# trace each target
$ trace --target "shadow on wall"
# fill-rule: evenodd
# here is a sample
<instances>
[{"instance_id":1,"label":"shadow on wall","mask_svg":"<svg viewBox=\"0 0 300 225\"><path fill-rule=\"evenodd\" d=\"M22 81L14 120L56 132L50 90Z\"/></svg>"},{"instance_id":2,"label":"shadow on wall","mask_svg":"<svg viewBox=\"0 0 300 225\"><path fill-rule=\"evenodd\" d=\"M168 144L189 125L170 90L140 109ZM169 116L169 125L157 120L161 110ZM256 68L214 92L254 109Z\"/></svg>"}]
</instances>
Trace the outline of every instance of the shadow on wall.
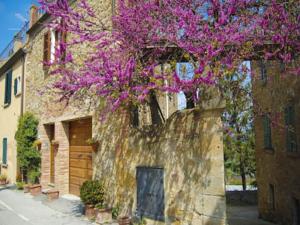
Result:
<instances>
[{"instance_id":1,"label":"shadow on wall","mask_svg":"<svg viewBox=\"0 0 300 225\"><path fill-rule=\"evenodd\" d=\"M116 116L112 116L104 123L99 123L97 128L100 145L94 161L94 178L102 180L107 187L110 203L114 205L119 204L122 210L121 215L135 215L138 209L137 204L137 180L136 175L137 167L156 167L163 168L164 178L164 222L153 222L149 224L186 224L201 225L216 224L220 225L225 223L226 208L224 186L223 151L222 126L219 110L212 110L202 111L198 109L176 111L162 126L149 126L139 129L129 126L129 117L127 113L121 113ZM154 182L150 186L159 185Z\"/></svg>"}]
</instances>

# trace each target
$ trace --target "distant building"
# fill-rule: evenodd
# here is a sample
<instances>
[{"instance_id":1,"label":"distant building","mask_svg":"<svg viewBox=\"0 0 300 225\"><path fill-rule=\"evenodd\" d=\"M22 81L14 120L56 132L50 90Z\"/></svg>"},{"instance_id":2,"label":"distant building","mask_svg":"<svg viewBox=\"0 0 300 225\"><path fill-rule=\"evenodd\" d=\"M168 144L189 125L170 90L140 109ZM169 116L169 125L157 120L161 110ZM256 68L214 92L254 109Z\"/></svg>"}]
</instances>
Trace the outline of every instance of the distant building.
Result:
<instances>
[{"instance_id":1,"label":"distant building","mask_svg":"<svg viewBox=\"0 0 300 225\"><path fill-rule=\"evenodd\" d=\"M22 30L18 33L7 47L1 54L0 75L0 144L1 142L0 151L0 161L1 165L0 168L1 174L7 174L9 182L13 183L16 181L17 173L17 151L15 138L15 133L17 129L18 119L23 112L23 104L24 100L23 85L25 66L25 53L22 47L25 41L27 25L25 25Z\"/></svg>"},{"instance_id":2,"label":"distant building","mask_svg":"<svg viewBox=\"0 0 300 225\"><path fill-rule=\"evenodd\" d=\"M258 201L259 213L262 218L271 221L278 222L285 225L300 225L300 116L300 77L290 74L291 65L285 65L277 61L256 61L252 63L252 70L254 75L253 84L253 95L255 111L255 120L254 120L256 144L257 175L258 191Z\"/></svg>"}]
</instances>

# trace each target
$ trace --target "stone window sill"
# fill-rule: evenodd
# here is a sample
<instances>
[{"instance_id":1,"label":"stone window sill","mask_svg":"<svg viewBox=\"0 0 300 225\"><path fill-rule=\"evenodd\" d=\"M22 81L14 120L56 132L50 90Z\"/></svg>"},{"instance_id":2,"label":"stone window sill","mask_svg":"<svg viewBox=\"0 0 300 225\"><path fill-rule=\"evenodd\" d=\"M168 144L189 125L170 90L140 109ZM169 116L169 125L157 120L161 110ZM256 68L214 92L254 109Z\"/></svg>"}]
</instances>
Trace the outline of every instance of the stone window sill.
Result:
<instances>
[{"instance_id":1,"label":"stone window sill","mask_svg":"<svg viewBox=\"0 0 300 225\"><path fill-rule=\"evenodd\" d=\"M3 168L7 168L8 166L8 164L3 164L2 162L1 167Z\"/></svg>"},{"instance_id":2,"label":"stone window sill","mask_svg":"<svg viewBox=\"0 0 300 225\"><path fill-rule=\"evenodd\" d=\"M300 152L299 151L293 152L291 152L287 151L287 156L291 157L292 158L300 158Z\"/></svg>"},{"instance_id":3,"label":"stone window sill","mask_svg":"<svg viewBox=\"0 0 300 225\"><path fill-rule=\"evenodd\" d=\"M6 108L11 104L6 103L2 106L5 108Z\"/></svg>"},{"instance_id":4,"label":"stone window sill","mask_svg":"<svg viewBox=\"0 0 300 225\"><path fill-rule=\"evenodd\" d=\"M264 151L269 154L272 154L272 156L275 152L273 148L271 147L269 148L264 148Z\"/></svg>"},{"instance_id":5,"label":"stone window sill","mask_svg":"<svg viewBox=\"0 0 300 225\"><path fill-rule=\"evenodd\" d=\"M14 96L17 97L21 96L21 92L19 92Z\"/></svg>"}]
</instances>

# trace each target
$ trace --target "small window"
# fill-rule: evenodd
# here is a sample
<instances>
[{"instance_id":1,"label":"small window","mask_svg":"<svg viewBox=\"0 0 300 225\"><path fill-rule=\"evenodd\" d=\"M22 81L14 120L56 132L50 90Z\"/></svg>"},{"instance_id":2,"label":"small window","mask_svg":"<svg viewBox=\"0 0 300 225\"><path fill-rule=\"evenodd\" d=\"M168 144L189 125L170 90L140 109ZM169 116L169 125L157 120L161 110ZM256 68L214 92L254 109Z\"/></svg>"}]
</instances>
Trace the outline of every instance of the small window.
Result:
<instances>
[{"instance_id":1,"label":"small window","mask_svg":"<svg viewBox=\"0 0 300 225\"><path fill-rule=\"evenodd\" d=\"M3 144L2 149L2 164L6 165L7 163L7 138L3 138L3 141L2 146Z\"/></svg>"},{"instance_id":2,"label":"small window","mask_svg":"<svg viewBox=\"0 0 300 225\"><path fill-rule=\"evenodd\" d=\"M11 96L12 80L12 71L8 71L10 72L6 73L5 82L5 93L4 97L5 95L4 103L5 105L9 105L11 102Z\"/></svg>"},{"instance_id":3,"label":"small window","mask_svg":"<svg viewBox=\"0 0 300 225\"><path fill-rule=\"evenodd\" d=\"M273 184L269 184L269 206L270 210L275 210L275 189Z\"/></svg>"},{"instance_id":4,"label":"small window","mask_svg":"<svg viewBox=\"0 0 300 225\"><path fill-rule=\"evenodd\" d=\"M286 70L286 65L284 61L282 59L280 62L279 68L280 66L280 72L285 72Z\"/></svg>"},{"instance_id":5,"label":"small window","mask_svg":"<svg viewBox=\"0 0 300 225\"><path fill-rule=\"evenodd\" d=\"M263 124L264 140L264 148L267 149L272 149L272 137L271 124L271 120L269 115L264 115L263 118Z\"/></svg>"},{"instance_id":6,"label":"small window","mask_svg":"<svg viewBox=\"0 0 300 225\"><path fill-rule=\"evenodd\" d=\"M287 151L292 152L297 152L298 148L297 147L297 136L296 131L295 114L295 110L294 106L289 106L285 108L285 118L286 136L286 145Z\"/></svg>"},{"instance_id":7,"label":"small window","mask_svg":"<svg viewBox=\"0 0 300 225\"><path fill-rule=\"evenodd\" d=\"M14 95L17 96L21 94L21 88L22 86L21 81L21 77L17 77L16 79L15 77L14 84Z\"/></svg>"},{"instance_id":8,"label":"small window","mask_svg":"<svg viewBox=\"0 0 300 225\"><path fill-rule=\"evenodd\" d=\"M260 61L260 77L261 81L265 84L267 81L267 70L265 61Z\"/></svg>"}]
</instances>

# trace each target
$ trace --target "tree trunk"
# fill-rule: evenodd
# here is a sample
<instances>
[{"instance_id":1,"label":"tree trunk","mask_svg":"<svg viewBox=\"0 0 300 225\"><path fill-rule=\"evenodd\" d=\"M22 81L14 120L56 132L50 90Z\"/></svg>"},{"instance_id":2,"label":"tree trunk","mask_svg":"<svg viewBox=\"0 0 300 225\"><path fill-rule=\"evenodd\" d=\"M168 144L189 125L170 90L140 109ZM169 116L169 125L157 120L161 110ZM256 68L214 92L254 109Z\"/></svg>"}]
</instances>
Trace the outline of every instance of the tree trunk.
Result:
<instances>
[{"instance_id":1,"label":"tree trunk","mask_svg":"<svg viewBox=\"0 0 300 225\"><path fill-rule=\"evenodd\" d=\"M240 166L240 173L242 181L243 191L246 191L247 187L246 178L246 176L244 168L244 165L241 161Z\"/></svg>"}]
</instances>

